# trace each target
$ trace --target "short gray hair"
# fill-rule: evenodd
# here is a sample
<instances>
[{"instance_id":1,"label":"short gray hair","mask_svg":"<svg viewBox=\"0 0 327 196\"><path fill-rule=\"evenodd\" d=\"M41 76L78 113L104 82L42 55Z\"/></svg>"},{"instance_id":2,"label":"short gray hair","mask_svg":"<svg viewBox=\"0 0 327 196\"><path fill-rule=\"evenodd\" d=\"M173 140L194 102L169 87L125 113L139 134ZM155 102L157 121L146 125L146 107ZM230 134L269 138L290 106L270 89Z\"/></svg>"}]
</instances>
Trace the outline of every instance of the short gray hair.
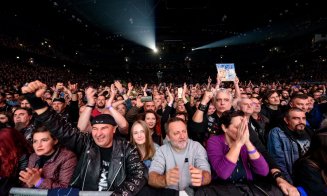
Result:
<instances>
[{"instance_id":1,"label":"short gray hair","mask_svg":"<svg viewBox=\"0 0 327 196\"><path fill-rule=\"evenodd\" d=\"M233 97L230 91L227 90L229 89L221 88L216 91L214 93L213 100L212 98L213 104L216 104L217 99L217 95L220 93L224 93L229 94L231 103L233 102Z\"/></svg>"}]
</instances>

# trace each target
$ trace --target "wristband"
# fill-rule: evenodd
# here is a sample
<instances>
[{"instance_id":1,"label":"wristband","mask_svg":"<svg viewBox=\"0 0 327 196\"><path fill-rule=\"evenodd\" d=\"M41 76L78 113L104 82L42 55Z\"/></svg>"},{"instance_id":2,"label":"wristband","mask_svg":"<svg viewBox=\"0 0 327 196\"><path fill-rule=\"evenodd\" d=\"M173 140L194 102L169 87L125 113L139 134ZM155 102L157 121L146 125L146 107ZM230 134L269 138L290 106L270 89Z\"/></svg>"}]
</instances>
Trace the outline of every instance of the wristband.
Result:
<instances>
[{"instance_id":1,"label":"wristband","mask_svg":"<svg viewBox=\"0 0 327 196\"><path fill-rule=\"evenodd\" d=\"M256 153L258 151L255 149L251 151L247 151L249 155Z\"/></svg>"},{"instance_id":2,"label":"wristband","mask_svg":"<svg viewBox=\"0 0 327 196\"><path fill-rule=\"evenodd\" d=\"M125 90L123 88L120 92L120 89L119 92L121 95L125 94Z\"/></svg>"},{"instance_id":3,"label":"wristband","mask_svg":"<svg viewBox=\"0 0 327 196\"><path fill-rule=\"evenodd\" d=\"M207 107L207 105L204 105L200 103L198 107L199 110L205 112L205 111Z\"/></svg>"},{"instance_id":4,"label":"wristband","mask_svg":"<svg viewBox=\"0 0 327 196\"><path fill-rule=\"evenodd\" d=\"M41 179L36 183L35 187L37 188L41 185L44 180L43 178L39 178Z\"/></svg>"},{"instance_id":5,"label":"wristband","mask_svg":"<svg viewBox=\"0 0 327 196\"><path fill-rule=\"evenodd\" d=\"M24 96L28 101L33 109L35 110L43 108L48 106L47 102L43 101L40 97L36 97L34 93L27 93L25 94L24 95Z\"/></svg>"},{"instance_id":6,"label":"wristband","mask_svg":"<svg viewBox=\"0 0 327 196\"><path fill-rule=\"evenodd\" d=\"M93 105L86 105L86 107L89 107L93 109L95 108L95 105L91 106Z\"/></svg>"},{"instance_id":7,"label":"wristband","mask_svg":"<svg viewBox=\"0 0 327 196\"><path fill-rule=\"evenodd\" d=\"M282 172L278 171L277 171L273 173L272 176L275 181L278 177L280 177L284 179L284 176L283 178Z\"/></svg>"},{"instance_id":8,"label":"wristband","mask_svg":"<svg viewBox=\"0 0 327 196\"><path fill-rule=\"evenodd\" d=\"M106 108L108 109L109 110L110 110L114 107L110 106Z\"/></svg>"}]
</instances>

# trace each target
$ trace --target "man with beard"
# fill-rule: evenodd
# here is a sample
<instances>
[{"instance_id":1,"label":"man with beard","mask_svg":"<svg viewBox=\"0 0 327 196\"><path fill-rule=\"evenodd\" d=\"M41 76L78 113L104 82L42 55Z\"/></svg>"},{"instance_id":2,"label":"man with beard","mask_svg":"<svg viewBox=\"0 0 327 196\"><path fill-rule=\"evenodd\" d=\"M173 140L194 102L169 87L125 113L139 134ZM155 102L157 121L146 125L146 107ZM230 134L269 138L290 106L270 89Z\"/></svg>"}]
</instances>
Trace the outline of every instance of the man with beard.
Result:
<instances>
[{"instance_id":1,"label":"man with beard","mask_svg":"<svg viewBox=\"0 0 327 196\"><path fill-rule=\"evenodd\" d=\"M88 106L88 105L85 107L95 107L92 111L92 117L95 117L103 113L103 112L106 108L105 107L106 101L106 97L102 95L100 95L96 98L96 102L95 106Z\"/></svg>"},{"instance_id":2,"label":"man with beard","mask_svg":"<svg viewBox=\"0 0 327 196\"><path fill-rule=\"evenodd\" d=\"M286 105L289 104L290 99L289 92L286 90L282 90L280 98L281 104L282 102Z\"/></svg>"},{"instance_id":3,"label":"man with beard","mask_svg":"<svg viewBox=\"0 0 327 196\"><path fill-rule=\"evenodd\" d=\"M32 110L27 108L18 108L14 111L13 116L13 118L15 126L15 128L23 134L28 141L32 142L31 134L34 129L35 129L35 125L32 122Z\"/></svg>"},{"instance_id":4,"label":"man with beard","mask_svg":"<svg viewBox=\"0 0 327 196\"><path fill-rule=\"evenodd\" d=\"M274 159L281 170L283 175L288 181L292 183L292 176L293 166L294 162L306 153L310 145L310 135L305 131L306 123L306 119L305 112L298 108L292 108L287 111L285 115L283 124L277 127L273 128L270 132L268 136L268 150L270 154Z\"/></svg>"},{"instance_id":5,"label":"man with beard","mask_svg":"<svg viewBox=\"0 0 327 196\"><path fill-rule=\"evenodd\" d=\"M179 191L184 191L191 194L194 190L190 187L200 187L209 184L211 180L211 173L206 151L201 145L201 144L188 138L187 126L184 120L175 117L167 121L167 136L169 143L163 145L157 150L150 167L149 172L149 185L156 188L161 188L160 192L162 193L168 189L171 189Z\"/></svg>"}]
</instances>

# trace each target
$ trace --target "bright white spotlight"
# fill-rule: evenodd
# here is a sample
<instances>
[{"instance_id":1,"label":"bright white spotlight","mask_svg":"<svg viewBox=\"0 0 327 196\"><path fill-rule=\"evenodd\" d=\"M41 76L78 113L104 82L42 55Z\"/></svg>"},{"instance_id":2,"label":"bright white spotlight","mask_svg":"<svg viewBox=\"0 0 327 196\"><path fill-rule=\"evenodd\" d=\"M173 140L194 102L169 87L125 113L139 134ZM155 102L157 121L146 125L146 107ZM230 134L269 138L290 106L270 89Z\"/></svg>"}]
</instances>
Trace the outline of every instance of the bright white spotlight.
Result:
<instances>
[{"instance_id":1,"label":"bright white spotlight","mask_svg":"<svg viewBox=\"0 0 327 196\"><path fill-rule=\"evenodd\" d=\"M158 53L158 49L156 47L152 49L154 53Z\"/></svg>"}]
</instances>

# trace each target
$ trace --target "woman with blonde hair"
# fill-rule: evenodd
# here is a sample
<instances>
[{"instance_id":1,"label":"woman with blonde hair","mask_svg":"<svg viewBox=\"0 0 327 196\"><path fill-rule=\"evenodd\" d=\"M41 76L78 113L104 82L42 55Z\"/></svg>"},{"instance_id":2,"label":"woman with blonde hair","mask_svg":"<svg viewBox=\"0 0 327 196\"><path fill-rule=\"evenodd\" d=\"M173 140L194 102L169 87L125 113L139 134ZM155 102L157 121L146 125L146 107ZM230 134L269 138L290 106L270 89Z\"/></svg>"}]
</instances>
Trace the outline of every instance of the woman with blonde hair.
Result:
<instances>
[{"instance_id":1,"label":"woman with blonde hair","mask_svg":"<svg viewBox=\"0 0 327 196\"><path fill-rule=\"evenodd\" d=\"M137 148L145 165L149 168L151 164L151 162L156 150L156 149L160 147L155 143L153 141L151 136L151 132L145 121L141 120L136 120L133 124L131 128L130 140Z\"/></svg>"}]
</instances>

